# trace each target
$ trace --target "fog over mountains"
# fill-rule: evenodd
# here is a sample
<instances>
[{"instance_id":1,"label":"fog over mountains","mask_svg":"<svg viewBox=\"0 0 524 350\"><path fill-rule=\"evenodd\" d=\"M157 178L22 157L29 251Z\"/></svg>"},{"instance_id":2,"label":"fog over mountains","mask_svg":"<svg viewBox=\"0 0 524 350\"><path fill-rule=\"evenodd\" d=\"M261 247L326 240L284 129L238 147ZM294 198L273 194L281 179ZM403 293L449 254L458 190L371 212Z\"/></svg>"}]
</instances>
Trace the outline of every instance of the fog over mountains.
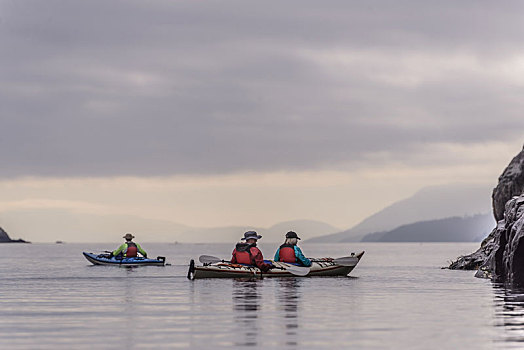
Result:
<instances>
[{"instance_id":1,"label":"fog over mountains","mask_svg":"<svg viewBox=\"0 0 524 350\"><path fill-rule=\"evenodd\" d=\"M290 230L295 230L305 237L313 237L339 231L340 229L319 221L307 220L296 220L279 223L268 228L250 226L208 227L192 227L165 220L158 220L142 218L134 216L114 215L101 215L82 213L61 209L27 210L8 211L0 213L0 222L3 227L17 236L22 236L36 242L42 242L58 240L69 242L119 242L125 232L132 232L140 242L181 242L196 243L219 242L238 242L246 230L255 230L263 236L264 242L281 242L286 232Z\"/></svg>"},{"instance_id":2,"label":"fog over mountains","mask_svg":"<svg viewBox=\"0 0 524 350\"><path fill-rule=\"evenodd\" d=\"M336 242L361 241L366 234L392 230L402 225L423 221L460 216L491 213L491 188L484 185L453 184L451 185L428 187L421 190L411 197L397 202L372 215L350 229L336 233L311 239L307 242L327 243Z\"/></svg>"},{"instance_id":3,"label":"fog over mountains","mask_svg":"<svg viewBox=\"0 0 524 350\"><path fill-rule=\"evenodd\" d=\"M495 220L491 214L482 214L466 217L454 217L435 220L421 221L415 223L404 225L390 231L373 233L367 235L361 240L365 242L479 242L489 235L491 229L495 226Z\"/></svg>"},{"instance_id":4,"label":"fog over mountains","mask_svg":"<svg viewBox=\"0 0 524 350\"><path fill-rule=\"evenodd\" d=\"M260 233L263 237L264 242L281 242L285 233L290 230L296 231L302 238L310 243L319 242L337 242L360 241L367 234L393 230L402 225L423 221L469 215L491 213L490 188L485 186L457 184L424 188L411 197L397 202L377 212L350 229L343 231L326 223L313 220L295 220L278 223L269 228L252 226L206 227L192 227L169 221L121 215L99 215L64 209L23 209L0 212L0 224L15 235L37 242L60 240L68 242L117 242L125 232L132 232L140 242L236 242L241 238L244 231L252 229Z\"/></svg>"}]
</instances>

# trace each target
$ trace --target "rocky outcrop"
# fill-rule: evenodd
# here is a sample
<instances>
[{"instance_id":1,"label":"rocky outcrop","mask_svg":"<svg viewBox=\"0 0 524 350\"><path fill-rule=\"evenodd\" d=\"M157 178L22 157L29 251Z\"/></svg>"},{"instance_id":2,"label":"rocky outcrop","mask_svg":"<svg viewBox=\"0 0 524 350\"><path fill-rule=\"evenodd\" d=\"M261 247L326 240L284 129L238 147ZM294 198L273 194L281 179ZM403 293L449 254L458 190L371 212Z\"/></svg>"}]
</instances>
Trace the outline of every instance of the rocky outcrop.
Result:
<instances>
[{"instance_id":1,"label":"rocky outcrop","mask_svg":"<svg viewBox=\"0 0 524 350\"><path fill-rule=\"evenodd\" d=\"M11 241L10 237L4 229L0 227L0 242L7 242Z\"/></svg>"},{"instance_id":2,"label":"rocky outcrop","mask_svg":"<svg viewBox=\"0 0 524 350\"><path fill-rule=\"evenodd\" d=\"M506 203L504 215L504 220L501 220L494 232L491 244L491 252L484 263L477 272L476 277L490 278L495 281L504 282L516 285L524 286L524 195L519 196L515 196Z\"/></svg>"},{"instance_id":3,"label":"rocky outcrop","mask_svg":"<svg viewBox=\"0 0 524 350\"><path fill-rule=\"evenodd\" d=\"M519 285L524 285L524 166L524 148L510 163L499 178L499 182L492 195L494 215L498 222L497 226L482 243L480 248L472 254L460 257L448 267L452 269L478 269L476 277L490 278L494 280Z\"/></svg>"},{"instance_id":4,"label":"rocky outcrop","mask_svg":"<svg viewBox=\"0 0 524 350\"><path fill-rule=\"evenodd\" d=\"M12 240L4 229L0 227L0 243L31 243L22 239Z\"/></svg>"},{"instance_id":5,"label":"rocky outcrop","mask_svg":"<svg viewBox=\"0 0 524 350\"><path fill-rule=\"evenodd\" d=\"M492 195L493 209L494 216L497 222L504 219L504 213L506 202L512 198L512 197L521 195L524 191L524 148L516 157L515 156L499 178L498 184L494 190Z\"/></svg>"}]
</instances>

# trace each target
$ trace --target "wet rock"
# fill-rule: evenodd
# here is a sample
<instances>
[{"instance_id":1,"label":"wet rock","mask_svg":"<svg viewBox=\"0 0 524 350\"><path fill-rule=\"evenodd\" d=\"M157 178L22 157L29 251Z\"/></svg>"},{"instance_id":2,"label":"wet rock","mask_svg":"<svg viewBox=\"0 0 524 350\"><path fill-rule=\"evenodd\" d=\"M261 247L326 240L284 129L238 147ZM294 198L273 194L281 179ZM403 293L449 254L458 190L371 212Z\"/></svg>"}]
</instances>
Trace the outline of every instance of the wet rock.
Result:
<instances>
[{"instance_id":1,"label":"wet rock","mask_svg":"<svg viewBox=\"0 0 524 350\"><path fill-rule=\"evenodd\" d=\"M498 226L496 232L493 249L485 263L479 270L477 277L489 277L496 281L508 283L516 285L524 285L524 195L511 198L506 204L503 225Z\"/></svg>"},{"instance_id":2,"label":"wet rock","mask_svg":"<svg viewBox=\"0 0 524 350\"><path fill-rule=\"evenodd\" d=\"M461 269L470 270L477 269L476 277L490 278L496 281L518 285L524 285L524 161L524 149L512 160L499 178L499 182L492 194L494 215L498 222L497 226L483 242L477 251L469 255L460 257L449 266L450 269Z\"/></svg>"},{"instance_id":3,"label":"wet rock","mask_svg":"<svg viewBox=\"0 0 524 350\"><path fill-rule=\"evenodd\" d=\"M480 248L475 252L469 255L459 257L456 261L452 262L449 267L450 269L465 270L476 270L480 268L484 265L494 248L495 240L495 236L497 231L496 227L483 241Z\"/></svg>"}]
</instances>

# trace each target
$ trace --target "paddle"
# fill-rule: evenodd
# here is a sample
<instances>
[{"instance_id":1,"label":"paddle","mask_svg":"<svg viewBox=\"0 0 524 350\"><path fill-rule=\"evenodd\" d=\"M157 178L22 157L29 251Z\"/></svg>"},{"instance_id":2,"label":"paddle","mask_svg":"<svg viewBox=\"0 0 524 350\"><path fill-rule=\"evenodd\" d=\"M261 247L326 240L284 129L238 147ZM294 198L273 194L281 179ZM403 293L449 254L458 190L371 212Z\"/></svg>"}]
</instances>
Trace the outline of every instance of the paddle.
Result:
<instances>
[{"instance_id":1,"label":"paddle","mask_svg":"<svg viewBox=\"0 0 524 350\"><path fill-rule=\"evenodd\" d=\"M221 262L227 262L223 260L213 256L206 255L202 255L199 257L199 261L204 264L211 264Z\"/></svg>"},{"instance_id":2,"label":"paddle","mask_svg":"<svg viewBox=\"0 0 524 350\"><path fill-rule=\"evenodd\" d=\"M280 269L285 270L295 275L300 276L305 276L310 273L310 269L309 267L299 266L282 262L274 262L279 265L275 267Z\"/></svg>"},{"instance_id":3,"label":"paddle","mask_svg":"<svg viewBox=\"0 0 524 350\"><path fill-rule=\"evenodd\" d=\"M290 272L292 274L299 276L304 276L308 274L311 268L307 267L297 266L290 264L278 262L278 266L274 265L276 268ZM202 255L199 257L199 261L204 264L211 264L220 262L224 262L229 263L229 262L213 256L206 255Z\"/></svg>"}]
</instances>

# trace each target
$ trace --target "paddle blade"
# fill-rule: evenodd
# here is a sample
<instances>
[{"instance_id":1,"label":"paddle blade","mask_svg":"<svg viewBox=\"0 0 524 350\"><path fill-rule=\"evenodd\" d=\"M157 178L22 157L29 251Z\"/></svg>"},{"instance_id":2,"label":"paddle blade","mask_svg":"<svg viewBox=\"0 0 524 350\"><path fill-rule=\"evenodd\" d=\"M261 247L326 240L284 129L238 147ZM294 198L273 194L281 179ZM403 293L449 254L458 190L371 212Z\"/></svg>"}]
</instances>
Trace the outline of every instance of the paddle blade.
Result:
<instances>
[{"instance_id":1,"label":"paddle blade","mask_svg":"<svg viewBox=\"0 0 524 350\"><path fill-rule=\"evenodd\" d=\"M212 256L206 255L202 255L199 257L199 261L204 264L210 264L217 263L222 261L222 259Z\"/></svg>"},{"instance_id":2,"label":"paddle blade","mask_svg":"<svg viewBox=\"0 0 524 350\"><path fill-rule=\"evenodd\" d=\"M345 266L356 266L359 261L359 259L355 257L341 257L343 258L338 258L333 260L334 263L338 265Z\"/></svg>"},{"instance_id":3,"label":"paddle blade","mask_svg":"<svg viewBox=\"0 0 524 350\"><path fill-rule=\"evenodd\" d=\"M289 272L294 275L301 276L305 276L310 273L310 268L308 267L298 266L281 262L276 263L285 270Z\"/></svg>"}]
</instances>

